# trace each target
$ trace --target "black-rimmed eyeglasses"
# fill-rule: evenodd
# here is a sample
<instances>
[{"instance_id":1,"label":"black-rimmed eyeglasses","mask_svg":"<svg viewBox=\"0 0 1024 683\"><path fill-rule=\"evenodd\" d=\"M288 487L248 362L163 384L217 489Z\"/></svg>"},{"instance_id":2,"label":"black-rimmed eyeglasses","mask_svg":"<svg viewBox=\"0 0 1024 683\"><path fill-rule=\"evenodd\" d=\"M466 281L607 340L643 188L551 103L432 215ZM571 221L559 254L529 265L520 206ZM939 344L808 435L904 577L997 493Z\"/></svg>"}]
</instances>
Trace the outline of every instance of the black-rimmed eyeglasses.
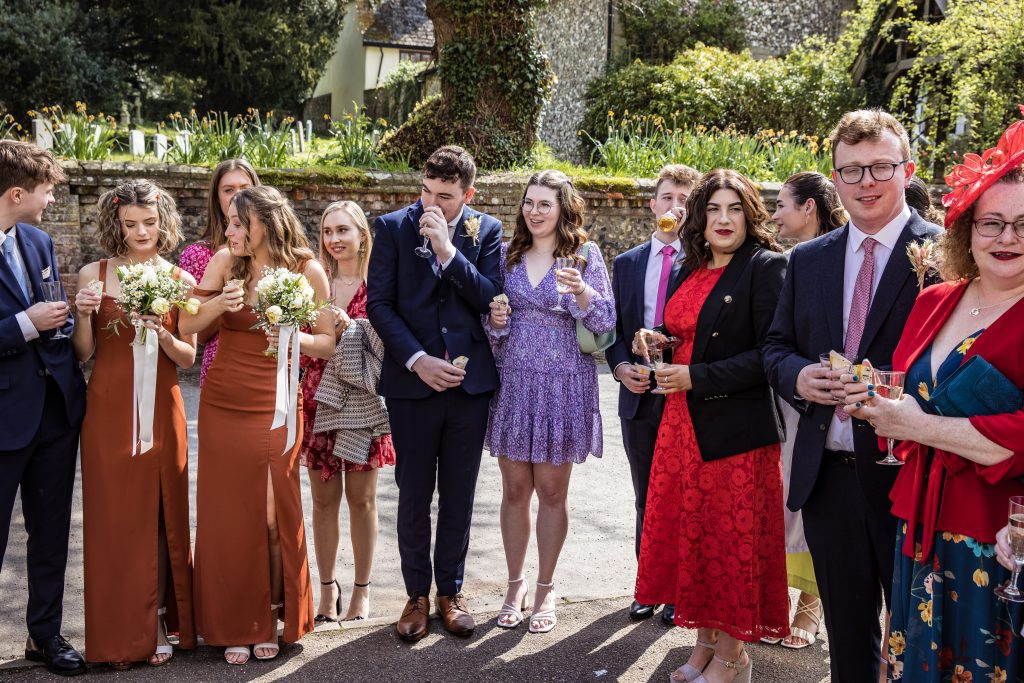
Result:
<instances>
[{"instance_id":1,"label":"black-rimmed eyeglasses","mask_svg":"<svg viewBox=\"0 0 1024 683\"><path fill-rule=\"evenodd\" d=\"M994 218L986 218L973 221L973 225L978 234L983 237L992 238L999 237L1008 226L1012 226L1013 231L1017 237L1024 238L1024 219L1019 219L1015 221L1004 221Z\"/></svg>"},{"instance_id":2,"label":"black-rimmed eyeglasses","mask_svg":"<svg viewBox=\"0 0 1024 683\"><path fill-rule=\"evenodd\" d=\"M895 174L896 168L908 162L909 158L896 163L888 162L880 162L868 165L864 165L860 166L856 165L846 166L836 169L837 174L846 184L855 184L861 182L866 170L870 172L871 177L878 182L884 182L892 179Z\"/></svg>"}]
</instances>

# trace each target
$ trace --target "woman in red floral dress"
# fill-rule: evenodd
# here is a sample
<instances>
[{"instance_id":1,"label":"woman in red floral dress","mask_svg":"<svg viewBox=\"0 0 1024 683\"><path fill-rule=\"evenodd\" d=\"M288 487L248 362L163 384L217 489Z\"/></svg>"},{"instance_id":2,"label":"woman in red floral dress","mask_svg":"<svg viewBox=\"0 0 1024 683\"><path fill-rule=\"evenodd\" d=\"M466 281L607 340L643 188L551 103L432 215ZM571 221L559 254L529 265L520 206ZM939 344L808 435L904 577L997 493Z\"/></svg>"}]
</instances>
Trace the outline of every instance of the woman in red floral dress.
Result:
<instances>
[{"instance_id":1,"label":"woman in red floral dress","mask_svg":"<svg viewBox=\"0 0 1024 683\"><path fill-rule=\"evenodd\" d=\"M318 405L315 395L329 361L303 356L300 363L305 373L302 382L304 433L300 459L309 469L313 508L313 538L321 592L315 622L322 623L339 620L341 608L340 585L335 577L340 535L340 507L343 492L349 505L352 550L355 568L352 594L343 620L366 619L369 613L369 584L378 526L376 499L378 468L395 464L395 453L389 433L372 439L365 463L351 462L335 455L335 432L313 433ZM362 209L353 201L331 203L322 214L320 232L320 259L330 276L337 335L341 335L351 319L366 318L366 272L372 246L372 236Z\"/></svg>"},{"instance_id":2,"label":"woman in red floral dress","mask_svg":"<svg viewBox=\"0 0 1024 683\"><path fill-rule=\"evenodd\" d=\"M665 311L663 333L678 338L674 364L662 365L655 373L659 390L668 394L659 432L651 474L635 597L642 604L675 604L675 624L698 629L697 645L687 662L672 674L673 681L750 681L751 663L742 642L757 642L762 636L783 637L789 633L780 452L781 423L762 365L760 347L770 327L784 276L785 260L768 225L770 219L752 183L733 170L715 170L705 176L689 197L682 237L686 258ZM648 355L642 329L633 344L640 356Z\"/></svg>"}]
</instances>

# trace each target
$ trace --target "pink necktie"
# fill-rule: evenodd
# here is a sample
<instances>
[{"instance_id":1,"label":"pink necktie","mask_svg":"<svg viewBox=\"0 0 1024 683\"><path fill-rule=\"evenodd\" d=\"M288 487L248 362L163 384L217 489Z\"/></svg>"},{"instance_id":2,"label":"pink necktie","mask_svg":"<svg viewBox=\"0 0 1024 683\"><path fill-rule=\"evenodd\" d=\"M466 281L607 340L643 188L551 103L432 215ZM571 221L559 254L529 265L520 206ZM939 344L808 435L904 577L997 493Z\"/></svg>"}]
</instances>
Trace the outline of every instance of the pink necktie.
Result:
<instances>
[{"instance_id":1,"label":"pink necktie","mask_svg":"<svg viewBox=\"0 0 1024 683\"><path fill-rule=\"evenodd\" d=\"M676 250L672 245L666 245L661 249L662 261L660 277L658 286L654 316L654 326L660 325L663 321L663 315L668 285L672 269L672 260Z\"/></svg>"},{"instance_id":2,"label":"pink necktie","mask_svg":"<svg viewBox=\"0 0 1024 683\"><path fill-rule=\"evenodd\" d=\"M849 317L844 350L844 355L851 360L857 360L861 340L865 325L866 318L871 304L875 261L873 251L877 243L875 239L868 237L862 243L864 258L856 279ZM837 404L836 413L841 422L849 419L849 415Z\"/></svg>"}]
</instances>

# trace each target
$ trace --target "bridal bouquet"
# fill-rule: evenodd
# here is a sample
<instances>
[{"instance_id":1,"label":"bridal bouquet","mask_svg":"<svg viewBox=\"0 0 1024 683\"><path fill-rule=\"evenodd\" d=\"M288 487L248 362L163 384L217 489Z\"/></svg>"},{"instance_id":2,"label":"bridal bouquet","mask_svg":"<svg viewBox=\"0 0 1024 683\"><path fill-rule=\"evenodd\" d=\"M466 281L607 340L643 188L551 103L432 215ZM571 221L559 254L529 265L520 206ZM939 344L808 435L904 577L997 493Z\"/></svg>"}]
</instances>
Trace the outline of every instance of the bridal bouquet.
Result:
<instances>
[{"instance_id":1,"label":"bridal bouquet","mask_svg":"<svg viewBox=\"0 0 1024 683\"><path fill-rule=\"evenodd\" d=\"M197 298L187 298L188 286L185 282L174 278L170 270L155 262L141 263L117 266L116 273L122 291L117 303L131 319L150 314L160 316L166 315L174 305L193 315L197 313L200 303ZM135 343L145 344L148 330L140 325ZM120 320L114 320L112 330L117 335Z\"/></svg>"},{"instance_id":2,"label":"bridal bouquet","mask_svg":"<svg viewBox=\"0 0 1024 683\"><path fill-rule=\"evenodd\" d=\"M257 302L253 309L258 319L255 327L268 331L277 328L278 340L277 349L269 346L265 354L277 357L275 411L271 429L287 426L286 444L282 454L288 453L297 439L297 396L299 380L299 329L316 322L320 309L326 306L328 302L316 303L314 290L304 275L292 272L285 268L264 268L262 276L256 286ZM289 346L291 359L289 365Z\"/></svg>"}]
</instances>

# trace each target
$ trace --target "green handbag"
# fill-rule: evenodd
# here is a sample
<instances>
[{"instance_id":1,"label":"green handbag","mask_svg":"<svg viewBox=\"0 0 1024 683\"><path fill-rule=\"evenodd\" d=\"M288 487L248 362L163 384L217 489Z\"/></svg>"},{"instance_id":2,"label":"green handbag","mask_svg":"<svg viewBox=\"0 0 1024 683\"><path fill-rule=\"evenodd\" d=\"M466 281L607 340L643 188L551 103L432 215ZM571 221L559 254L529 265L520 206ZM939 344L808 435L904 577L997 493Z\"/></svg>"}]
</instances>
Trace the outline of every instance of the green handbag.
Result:
<instances>
[{"instance_id":1,"label":"green handbag","mask_svg":"<svg viewBox=\"0 0 1024 683\"><path fill-rule=\"evenodd\" d=\"M588 354L602 352L611 346L616 341L616 334L614 329L606 333L598 335L585 327L581 319L576 319L576 334L581 353ZM590 257L590 248L591 242L587 241L582 248L585 254L584 260L589 263Z\"/></svg>"}]
</instances>

